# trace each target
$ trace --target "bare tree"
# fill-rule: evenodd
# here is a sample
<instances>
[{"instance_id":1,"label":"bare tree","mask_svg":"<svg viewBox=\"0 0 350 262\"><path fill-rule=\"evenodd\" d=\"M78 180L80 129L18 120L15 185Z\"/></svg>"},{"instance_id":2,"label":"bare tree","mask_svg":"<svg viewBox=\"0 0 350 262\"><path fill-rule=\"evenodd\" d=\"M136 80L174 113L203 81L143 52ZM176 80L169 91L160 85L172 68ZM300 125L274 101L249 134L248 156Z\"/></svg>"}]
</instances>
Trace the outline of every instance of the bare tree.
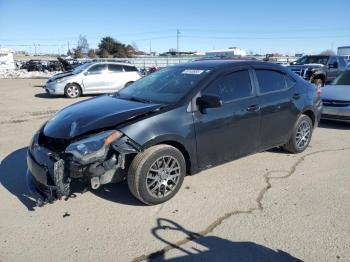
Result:
<instances>
[{"instance_id":1,"label":"bare tree","mask_svg":"<svg viewBox=\"0 0 350 262\"><path fill-rule=\"evenodd\" d=\"M335 52L333 50L327 49L329 50L325 50L320 53L320 55L335 55Z\"/></svg>"},{"instance_id":2,"label":"bare tree","mask_svg":"<svg viewBox=\"0 0 350 262\"><path fill-rule=\"evenodd\" d=\"M80 49L83 54L87 54L89 50L89 45L86 37L82 35L80 35L78 41L77 45L77 49Z\"/></svg>"}]
</instances>

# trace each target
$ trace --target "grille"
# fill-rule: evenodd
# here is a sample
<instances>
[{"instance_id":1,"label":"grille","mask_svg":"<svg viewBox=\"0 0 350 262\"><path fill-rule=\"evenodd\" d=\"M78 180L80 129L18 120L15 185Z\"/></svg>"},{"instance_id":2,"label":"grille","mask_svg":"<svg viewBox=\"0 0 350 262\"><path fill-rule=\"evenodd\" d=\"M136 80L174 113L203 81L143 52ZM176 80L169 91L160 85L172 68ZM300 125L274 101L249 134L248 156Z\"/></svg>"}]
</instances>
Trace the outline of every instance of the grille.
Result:
<instances>
[{"instance_id":1,"label":"grille","mask_svg":"<svg viewBox=\"0 0 350 262\"><path fill-rule=\"evenodd\" d=\"M331 115L327 114L322 114L322 118L331 119L337 120L341 120L350 121L350 117L348 116Z\"/></svg>"},{"instance_id":2,"label":"grille","mask_svg":"<svg viewBox=\"0 0 350 262\"><path fill-rule=\"evenodd\" d=\"M350 106L350 101L334 100L322 100L324 106L333 107L346 107Z\"/></svg>"}]
</instances>

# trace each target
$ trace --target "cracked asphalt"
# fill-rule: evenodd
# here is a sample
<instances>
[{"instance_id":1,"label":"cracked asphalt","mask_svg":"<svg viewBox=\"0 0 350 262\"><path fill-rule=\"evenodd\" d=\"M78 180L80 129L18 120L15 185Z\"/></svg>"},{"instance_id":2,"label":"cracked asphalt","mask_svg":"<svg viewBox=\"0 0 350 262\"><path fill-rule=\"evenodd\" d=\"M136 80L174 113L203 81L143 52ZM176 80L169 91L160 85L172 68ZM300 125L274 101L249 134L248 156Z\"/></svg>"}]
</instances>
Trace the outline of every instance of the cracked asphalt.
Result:
<instances>
[{"instance_id":1,"label":"cracked asphalt","mask_svg":"<svg viewBox=\"0 0 350 262\"><path fill-rule=\"evenodd\" d=\"M45 80L0 79L0 89L2 96L0 103L0 124L2 133L0 144L0 261L143 261L147 260L166 261L350 261L350 124L324 122L315 130L310 147L303 154L293 155L276 149L246 157L186 178L177 196L168 202L157 206L145 206L132 197L125 183L107 186L101 190L82 193L82 189L77 188L75 196L67 201L62 200L40 208L28 197L24 176L26 169L26 148L32 135L44 121L62 107L77 101L63 98L51 98L44 95L41 86Z\"/></svg>"}]
</instances>

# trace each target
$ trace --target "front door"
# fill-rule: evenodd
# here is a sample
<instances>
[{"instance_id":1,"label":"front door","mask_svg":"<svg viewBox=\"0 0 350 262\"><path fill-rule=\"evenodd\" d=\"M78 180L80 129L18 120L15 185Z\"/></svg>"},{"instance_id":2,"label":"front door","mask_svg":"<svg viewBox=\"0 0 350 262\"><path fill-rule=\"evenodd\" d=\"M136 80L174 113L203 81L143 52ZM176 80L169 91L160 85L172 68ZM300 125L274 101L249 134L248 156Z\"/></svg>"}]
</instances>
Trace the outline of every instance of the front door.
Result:
<instances>
[{"instance_id":1,"label":"front door","mask_svg":"<svg viewBox=\"0 0 350 262\"><path fill-rule=\"evenodd\" d=\"M220 164L250 153L256 151L259 143L259 138L260 116L259 107L251 79L251 73L248 68L243 67L234 71L224 73L211 83L208 87L201 91L202 95L213 95L218 96L222 99L223 103L222 107L205 109L204 112L194 111L194 121L197 145L197 159L200 170L208 167Z\"/></svg>"},{"instance_id":2,"label":"front door","mask_svg":"<svg viewBox=\"0 0 350 262\"><path fill-rule=\"evenodd\" d=\"M85 73L83 78L83 82L85 93L96 92L105 92L109 89L107 87L109 83L108 82L108 76L107 65L105 64L98 64L91 66Z\"/></svg>"}]
</instances>

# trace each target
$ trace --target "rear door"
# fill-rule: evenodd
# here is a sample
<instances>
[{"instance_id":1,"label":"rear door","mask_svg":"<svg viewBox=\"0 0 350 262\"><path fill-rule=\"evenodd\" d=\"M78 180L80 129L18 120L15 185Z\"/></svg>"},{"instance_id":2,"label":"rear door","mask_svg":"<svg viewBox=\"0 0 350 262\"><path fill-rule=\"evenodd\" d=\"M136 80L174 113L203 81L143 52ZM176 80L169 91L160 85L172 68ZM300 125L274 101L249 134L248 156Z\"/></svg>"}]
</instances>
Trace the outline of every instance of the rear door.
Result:
<instances>
[{"instance_id":1,"label":"rear door","mask_svg":"<svg viewBox=\"0 0 350 262\"><path fill-rule=\"evenodd\" d=\"M92 66L84 73L83 78L83 82L85 93L94 92L104 92L108 90L108 88L107 88L109 84L108 78L107 65L105 64L96 64Z\"/></svg>"},{"instance_id":2,"label":"rear door","mask_svg":"<svg viewBox=\"0 0 350 262\"><path fill-rule=\"evenodd\" d=\"M256 96L254 86L251 80L251 72L248 67L242 67L236 70L227 72L219 76L204 89L201 93L203 95L213 95L218 96L223 100L223 105L218 108L209 108L202 112L198 111L194 112L194 120L197 144L197 154L199 166L202 169L223 163L247 154L256 151L259 143L259 138L260 114Z\"/></svg>"},{"instance_id":3,"label":"rear door","mask_svg":"<svg viewBox=\"0 0 350 262\"><path fill-rule=\"evenodd\" d=\"M125 77L124 69L123 69L122 65L114 64L108 64L108 81L109 83L108 88L110 92L115 92L124 87L125 81L124 79Z\"/></svg>"},{"instance_id":4,"label":"rear door","mask_svg":"<svg viewBox=\"0 0 350 262\"><path fill-rule=\"evenodd\" d=\"M283 144L289 139L292 131L299 111L297 110L296 105L297 100L301 99L301 94L297 93L294 88L295 80L282 71L280 71L273 67L259 66L255 66L256 83L258 87L259 104L261 108L261 142L260 149L263 150Z\"/></svg>"}]
</instances>

